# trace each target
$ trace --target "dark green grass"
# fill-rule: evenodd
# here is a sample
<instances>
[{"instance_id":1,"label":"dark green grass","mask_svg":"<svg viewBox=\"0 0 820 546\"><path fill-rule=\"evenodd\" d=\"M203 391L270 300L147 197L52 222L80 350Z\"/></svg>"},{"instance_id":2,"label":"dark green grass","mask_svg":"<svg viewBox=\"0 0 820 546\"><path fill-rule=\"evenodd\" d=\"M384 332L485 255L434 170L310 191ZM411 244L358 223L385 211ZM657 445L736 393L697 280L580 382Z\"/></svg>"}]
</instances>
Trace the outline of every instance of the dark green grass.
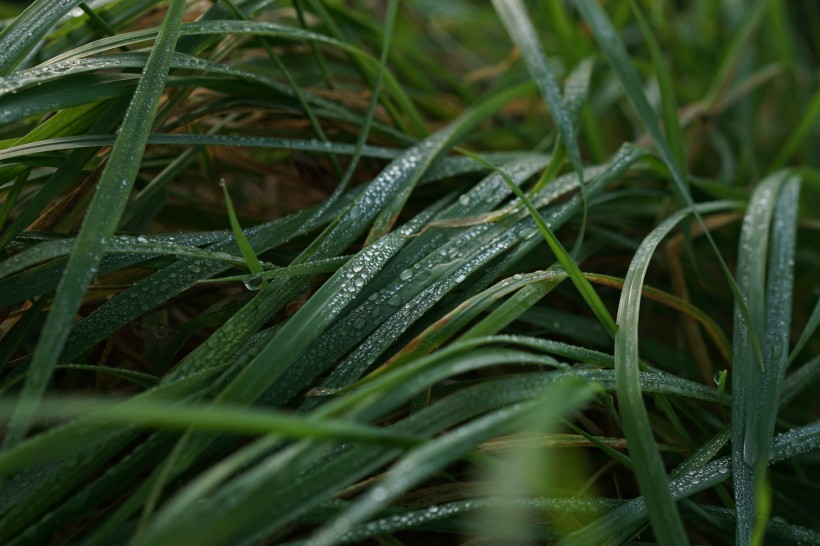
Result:
<instances>
[{"instance_id":1,"label":"dark green grass","mask_svg":"<svg viewBox=\"0 0 820 546\"><path fill-rule=\"evenodd\" d=\"M0 413L4 422L0 457L0 543L17 545L460 544L820 544L817 381L820 371L818 114L818 10L811 1L661 3L636 0L549 2L330 1L38 0L25 10L0 1L5 22L0 37L0 313Z\"/></svg>"}]
</instances>

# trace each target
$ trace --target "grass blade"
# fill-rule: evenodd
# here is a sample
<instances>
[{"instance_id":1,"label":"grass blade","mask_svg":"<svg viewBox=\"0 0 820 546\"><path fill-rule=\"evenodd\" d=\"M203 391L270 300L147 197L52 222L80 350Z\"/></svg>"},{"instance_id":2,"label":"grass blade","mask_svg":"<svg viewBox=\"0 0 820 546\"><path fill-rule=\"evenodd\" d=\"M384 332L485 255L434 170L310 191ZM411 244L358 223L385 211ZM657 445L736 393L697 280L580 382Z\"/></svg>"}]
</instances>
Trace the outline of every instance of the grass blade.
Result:
<instances>
[{"instance_id":1,"label":"grass blade","mask_svg":"<svg viewBox=\"0 0 820 546\"><path fill-rule=\"evenodd\" d=\"M18 405L4 441L5 448L12 447L22 439L29 425L30 416L39 404L69 333L69 327L100 261L107 241L114 232L139 169L144 148L151 126L151 121L164 89L165 80L178 34L184 8L184 0L174 0L171 4L144 72L125 117L120 133L87 214L87 219L78 235L74 252L70 258L42 332Z\"/></svg>"},{"instance_id":2,"label":"grass blade","mask_svg":"<svg viewBox=\"0 0 820 546\"><path fill-rule=\"evenodd\" d=\"M37 0L0 32L0 76L8 76L15 68L57 22L62 17L83 0Z\"/></svg>"},{"instance_id":3,"label":"grass blade","mask_svg":"<svg viewBox=\"0 0 820 546\"><path fill-rule=\"evenodd\" d=\"M592 0L573 0L598 41L610 65L617 76L628 98L638 113L657 147L663 161L670 173L677 192L687 206L693 210L695 218L702 229L720 265L727 282L739 306L744 319L751 325L752 317L744 302L737 284L702 218L698 212L689 190L685 175L676 162L674 154L663 135L654 112L645 96L637 73L629 58L624 45L621 41L602 7ZM759 337L752 331L751 337L754 353L757 358L760 369L765 368Z\"/></svg>"},{"instance_id":4,"label":"grass blade","mask_svg":"<svg viewBox=\"0 0 820 546\"><path fill-rule=\"evenodd\" d=\"M641 492L646 499L653 531L660 542L667 544L688 544L681 519L673 499L671 489L661 457L656 447L652 430L643 400L639 375L638 332L638 323L642 285L652 256L659 243L677 224L685 219L692 211L684 210L675 214L661 224L644 240L633 259L625 279L618 311L618 330L615 336L615 365L619 407L622 415L623 425ZM725 204L700 205L702 211L719 210Z\"/></svg>"},{"instance_id":5,"label":"grass blade","mask_svg":"<svg viewBox=\"0 0 820 546\"><path fill-rule=\"evenodd\" d=\"M507 175L478 155L462 149L462 153L499 172L516 195L524 204L553 253L567 272L573 283L581 294L587 304L610 335L614 336L617 330L617 326L598 295L578 267L573 258L569 255L544 221L537 209L531 201Z\"/></svg>"}]
</instances>

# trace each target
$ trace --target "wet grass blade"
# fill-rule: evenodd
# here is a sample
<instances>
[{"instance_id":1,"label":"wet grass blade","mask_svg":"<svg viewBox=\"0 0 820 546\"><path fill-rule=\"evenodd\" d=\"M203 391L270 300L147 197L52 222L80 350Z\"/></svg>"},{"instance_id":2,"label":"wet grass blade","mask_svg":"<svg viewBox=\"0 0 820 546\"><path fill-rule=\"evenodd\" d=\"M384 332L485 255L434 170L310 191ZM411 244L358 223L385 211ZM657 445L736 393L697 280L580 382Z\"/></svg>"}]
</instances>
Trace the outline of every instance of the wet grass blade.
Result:
<instances>
[{"instance_id":1,"label":"wet grass blade","mask_svg":"<svg viewBox=\"0 0 820 546\"><path fill-rule=\"evenodd\" d=\"M39 404L69 333L69 327L101 259L107 240L115 230L140 167L142 155L151 126L152 118L164 89L173 49L177 39L184 9L184 0L174 0L164 20L163 25L125 117L118 137L76 242L75 251L71 255L41 335L18 405L3 444L8 448L20 441L28 428L30 416Z\"/></svg>"},{"instance_id":2,"label":"wet grass blade","mask_svg":"<svg viewBox=\"0 0 820 546\"><path fill-rule=\"evenodd\" d=\"M642 285L653 254L662 239L692 212L685 210L675 214L661 224L644 240L633 259L625 279L618 311L618 330L615 336L615 365L619 408L622 415L623 425L640 490L646 500L654 534L663 544L687 544L686 534L673 497L663 462L656 446L652 429L643 400L639 375L638 326ZM717 203L699 207L704 211L719 210L727 204Z\"/></svg>"},{"instance_id":3,"label":"wet grass blade","mask_svg":"<svg viewBox=\"0 0 820 546\"><path fill-rule=\"evenodd\" d=\"M737 314L735 323L733 397L733 464L738 517L737 522L737 541L742 542L754 541L754 527L765 523L766 515L758 512L765 494L765 469L787 360L792 297L793 259L797 202L799 183L785 172L780 172L761 182L752 198L743 226L738 272L755 321L754 326L762 335L767 366L763 373L749 359L749 337Z\"/></svg>"},{"instance_id":4,"label":"wet grass blade","mask_svg":"<svg viewBox=\"0 0 820 546\"><path fill-rule=\"evenodd\" d=\"M766 312L765 290L766 278L766 259L768 255L772 215L777 197L781 190L785 176L781 174L769 178L760 183L751 197L742 227L737 268L738 282L753 319L751 323L745 322L736 304L733 346L733 367L732 380L733 476L738 517L736 538L739 543L750 543L755 517L756 484L762 477L762 470L758 464L758 441L761 416L758 412L763 373L754 363L751 342L751 330L755 330L759 336L763 335Z\"/></svg>"},{"instance_id":5,"label":"wet grass blade","mask_svg":"<svg viewBox=\"0 0 820 546\"><path fill-rule=\"evenodd\" d=\"M610 335L614 336L617 330L617 326L598 295L580 270L572 257L566 251L546 223L537 209L532 202L515 183L510 180L508 175L484 159L479 155L462 149L461 152L492 169L500 172L505 181L517 196L524 204L553 253L567 273L589 307Z\"/></svg>"},{"instance_id":6,"label":"wet grass blade","mask_svg":"<svg viewBox=\"0 0 820 546\"><path fill-rule=\"evenodd\" d=\"M603 8L592 0L573 0L592 31L611 67L617 76L628 98L648 130L673 181L677 192L687 206L693 209L695 218L702 229L719 263L725 278L739 306L744 319L751 325L752 317L741 295L740 290L707 226L695 208L685 174L677 164L674 154L662 132L655 113L644 94L637 72L630 59L623 43L617 34ZM751 337L754 353L761 369L765 368L759 337L752 331Z\"/></svg>"},{"instance_id":7,"label":"wet grass blade","mask_svg":"<svg viewBox=\"0 0 820 546\"><path fill-rule=\"evenodd\" d=\"M60 19L83 0L37 0L0 32L0 76L6 76L12 73L16 67Z\"/></svg>"}]
</instances>

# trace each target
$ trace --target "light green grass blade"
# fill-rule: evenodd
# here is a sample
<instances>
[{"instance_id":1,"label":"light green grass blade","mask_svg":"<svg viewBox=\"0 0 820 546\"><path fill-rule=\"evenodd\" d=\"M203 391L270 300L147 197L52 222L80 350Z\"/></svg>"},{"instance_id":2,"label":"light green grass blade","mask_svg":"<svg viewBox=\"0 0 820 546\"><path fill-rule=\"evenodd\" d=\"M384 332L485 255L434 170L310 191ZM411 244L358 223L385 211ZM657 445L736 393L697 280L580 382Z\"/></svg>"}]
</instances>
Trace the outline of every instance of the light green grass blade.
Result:
<instances>
[{"instance_id":1,"label":"light green grass blade","mask_svg":"<svg viewBox=\"0 0 820 546\"><path fill-rule=\"evenodd\" d=\"M588 385L567 381L553 386L545 392L542 399L529 404L518 404L481 417L409 452L393 465L384 478L362 495L358 500L319 530L310 540L318 546L331 546L339 543L342 535L351 526L359 523L374 515L387 504L395 500L413 486L473 448L479 443L498 435L526 414L537 414L539 422L546 427L553 426L560 416L569 413L589 399L593 391Z\"/></svg>"},{"instance_id":2,"label":"light green grass blade","mask_svg":"<svg viewBox=\"0 0 820 546\"><path fill-rule=\"evenodd\" d=\"M64 399L48 397L47 409L39 409L32 417L39 422L59 421L67 417L74 418L84 417L86 422L114 428L133 425L141 427L185 430L191 428L198 430L226 432L243 435L262 435L274 433L290 438L316 437L317 438L381 443L410 446L417 442L413 437L393 434L389 431L348 423L310 419L267 410L255 410L187 403L181 404L156 402L150 403L121 403L96 400ZM13 402L0 400L0 415L8 418L14 406ZM14 465L14 458L8 463Z\"/></svg>"},{"instance_id":3,"label":"light green grass blade","mask_svg":"<svg viewBox=\"0 0 820 546\"><path fill-rule=\"evenodd\" d=\"M87 453L89 449L104 445L114 437L126 435L134 430L127 427L112 432L91 424L82 418L52 428L3 451L0 455L0 475L9 476L23 469L62 461L78 453ZM199 392L211 385L221 368L192 374L171 384L162 384L144 393L129 398L124 404L149 404L158 400L183 400Z\"/></svg>"},{"instance_id":4,"label":"light green grass blade","mask_svg":"<svg viewBox=\"0 0 820 546\"><path fill-rule=\"evenodd\" d=\"M70 258L42 333L21 395L19 404L4 441L6 448L15 445L24 435L28 427L30 414L37 407L50 379L60 353L69 333L69 327L80 304L84 293L100 262L105 244L114 231L140 167L142 154L151 126L151 120L163 92L172 54L177 38L184 8L184 0L175 0L170 7L144 72L125 117L118 140L113 149L76 242L75 251Z\"/></svg>"},{"instance_id":5,"label":"light green grass blade","mask_svg":"<svg viewBox=\"0 0 820 546\"><path fill-rule=\"evenodd\" d=\"M222 188L232 232L249 270L252 275L258 275L263 272L263 267L243 231L235 212L231 198L224 180L219 182ZM267 287L267 280L260 277L260 281L259 288L263 289Z\"/></svg>"},{"instance_id":6,"label":"light green grass blade","mask_svg":"<svg viewBox=\"0 0 820 546\"><path fill-rule=\"evenodd\" d=\"M589 307L601 323L607 330L609 334L614 336L617 330L617 326L595 290L580 270L572 257L566 251L553 233L529 198L515 185L503 171L499 171L506 182L516 195L524 204L550 248L563 267ZM461 152L479 162L486 164L490 169L499 170L480 156L462 149Z\"/></svg>"}]
</instances>

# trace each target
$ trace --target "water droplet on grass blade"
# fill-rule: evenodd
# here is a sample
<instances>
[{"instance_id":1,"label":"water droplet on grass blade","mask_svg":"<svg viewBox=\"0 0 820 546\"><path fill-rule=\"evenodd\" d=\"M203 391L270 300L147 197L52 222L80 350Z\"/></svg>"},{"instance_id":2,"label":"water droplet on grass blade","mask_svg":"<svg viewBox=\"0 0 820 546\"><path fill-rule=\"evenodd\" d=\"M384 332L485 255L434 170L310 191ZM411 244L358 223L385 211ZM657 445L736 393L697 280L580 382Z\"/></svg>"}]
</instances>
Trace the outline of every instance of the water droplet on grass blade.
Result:
<instances>
[{"instance_id":1,"label":"water droplet on grass blade","mask_svg":"<svg viewBox=\"0 0 820 546\"><path fill-rule=\"evenodd\" d=\"M249 290L259 290L261 286L263 278L259 275L255 275L250 277L243 281L244 286Z\"/></svg>"}]
</instances>

